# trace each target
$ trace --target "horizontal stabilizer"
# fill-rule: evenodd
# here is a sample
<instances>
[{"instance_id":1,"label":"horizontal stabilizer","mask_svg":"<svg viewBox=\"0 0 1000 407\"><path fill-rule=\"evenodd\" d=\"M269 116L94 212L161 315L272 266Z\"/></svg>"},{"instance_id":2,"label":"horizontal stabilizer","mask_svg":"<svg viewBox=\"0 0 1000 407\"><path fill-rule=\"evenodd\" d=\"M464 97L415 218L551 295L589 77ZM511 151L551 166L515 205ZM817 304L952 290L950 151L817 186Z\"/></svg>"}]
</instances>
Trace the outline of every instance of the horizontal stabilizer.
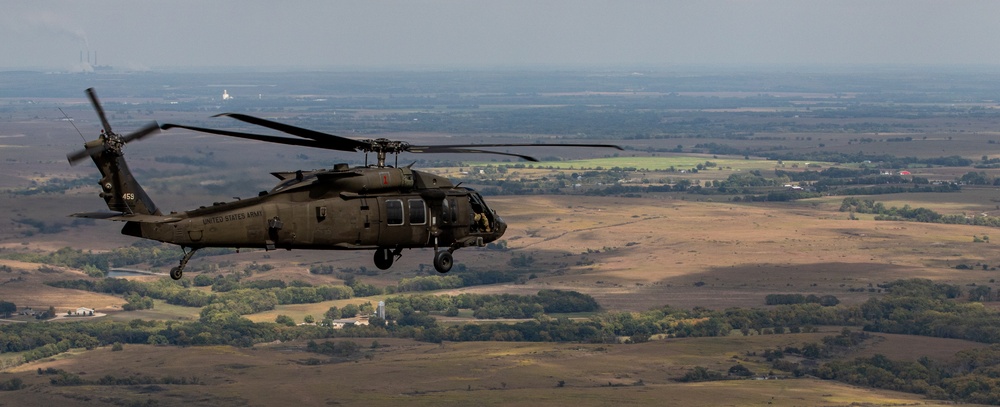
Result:
<instances>
[{"instance_id":1,"label":"horizontal stabilizer","mask_svg":"<svg viewBox=\"0 0 1000 407\"><path fill-rule=\"evenodd\" d=\"M183 218L159 215L137 214L125 214L117 212L87 212L85 213L75 213L69 216L74 217L107 220L128 222L127 221L143 223L150 223L155 224L176 222Z\"/></svg>"}]
</instances>

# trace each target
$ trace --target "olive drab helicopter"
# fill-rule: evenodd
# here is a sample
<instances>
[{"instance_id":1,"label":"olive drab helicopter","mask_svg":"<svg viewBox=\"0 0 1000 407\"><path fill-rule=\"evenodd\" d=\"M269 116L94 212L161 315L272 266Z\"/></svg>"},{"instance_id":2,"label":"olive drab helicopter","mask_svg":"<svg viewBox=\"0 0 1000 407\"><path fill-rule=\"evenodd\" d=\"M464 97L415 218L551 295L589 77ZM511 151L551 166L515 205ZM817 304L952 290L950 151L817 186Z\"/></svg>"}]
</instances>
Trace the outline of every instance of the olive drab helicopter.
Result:
<instances>
[{"instance_id":1,"label":"olive drab helicopter","mask_svg":"<svg viewBox=\"0 0 1000 407\"><path fill-rule=\"evenodd\" d=\"M453 252L464 247L481 247L500 238L507 229L506 223L476 190L454 184L448 178L404 167L386 165L388 154L411 153L460 153L497 154L535 161L531 156L480 149L492 147L601 147L622 149L618 146L597 144L491 144L418 146L386 139L355 140L241 114L227 113L217 115L282 132L296 137L270 136L173 124L150 123L134 132L123 136L113 132L94 90L90 88L86 92L104 127L99 137L84 144L85 149L66 155L72 165L90 156L101 173L100 194L112 212L78 213L69 216L126 222L121 234L179 245L183 253L180 264L169 272L172 279L180 279L186 265L197 250L208 247L280 249L353 250L374 250L374 265L384 271L400 258L403 249L434 248L433 265L438 272L447 273L453 265ZM271 173L280 180L275 187L252 198L214 204L183 212L162 213L130 172L123 154L124 144L173 128L274 143L323 149L366 153L366 165L358 168L338 163L331 169ZM377 161L374 165L367 165L368 153L375 153Z\"/></svg>"}]
</instances>

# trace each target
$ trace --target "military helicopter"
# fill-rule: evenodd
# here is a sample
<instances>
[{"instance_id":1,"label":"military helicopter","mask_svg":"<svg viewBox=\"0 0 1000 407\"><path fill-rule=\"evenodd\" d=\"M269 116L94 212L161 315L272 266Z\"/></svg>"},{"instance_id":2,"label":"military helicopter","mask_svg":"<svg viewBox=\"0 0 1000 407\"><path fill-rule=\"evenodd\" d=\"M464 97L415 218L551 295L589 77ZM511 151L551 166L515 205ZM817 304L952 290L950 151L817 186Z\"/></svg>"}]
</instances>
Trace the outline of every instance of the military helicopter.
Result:
<instances>
[{"instance_id":1,"label":"military helicopter","mask_svg":"<svg viewBox=\"0 0 1000 407\"><path fill-rule=\"evenodd\" d=\"M74 165L90 156L103 177L99 181L102 196L111 212L76 213L69 216L126 222L121 234L179 245L183 253L180 263L169 272L172 279L179 280L186 265L197 250L208 247L336 250L374 250L374 265L384 271L400 258L403 249L434 248L433 265L438 272L446 273L452 268L454 251L466 247L481 247L500 238L506 232L507 224L474 189L454 184L445 177L404 167L386 165L388 154L411 153L465 153L505 155L532 161L537 159L526 155L485 150L490 147L596 147L622 149L618 146L599 144L476 144L419 146L383 138L355 140L241 114L227 113L216 115L279 131L296 137L273 136L153 122L123 137L113 131L93 88L85 91L99 117L103 128L99 137L85 143L83 149L67 155L69 162ZM352 168L345 164L337 164L331 169L271 173L280 180L275 187L252 198L214 204L183 212L162 213L132 175L124 158L123 148L127 143L173 128L280 144L341 151L366 153L366 165ZM377 162L367 165L368 153L375 153Z\"/></svg>"}]
</instances>

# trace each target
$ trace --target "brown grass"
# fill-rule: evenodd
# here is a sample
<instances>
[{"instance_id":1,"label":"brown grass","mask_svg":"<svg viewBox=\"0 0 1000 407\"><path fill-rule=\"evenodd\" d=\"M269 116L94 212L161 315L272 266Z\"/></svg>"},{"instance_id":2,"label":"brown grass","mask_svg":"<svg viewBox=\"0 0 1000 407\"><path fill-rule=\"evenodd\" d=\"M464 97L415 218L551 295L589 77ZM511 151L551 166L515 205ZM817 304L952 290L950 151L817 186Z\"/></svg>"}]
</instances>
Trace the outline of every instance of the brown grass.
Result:
<instances>
[{"instance_id":1,"label":"brown grass","mask_svg":"<svg viewBox=\"0 0 1000 407\"><path fill-rule=\"evenodd\" d=\"M490 200L512 225L505 237L513 253L476 253L488 262L499 262L522 253L536 257L535 267L544 272L526 284L468 288L460 291L483 292L532 292L542 288L576 289L596 296L607 308L641 310L666 304L682 307L703 306L713 308L763 305L763 297L770 293L832 294L848 302L864 301L871 293L848 292L849 288L864 289L901 278L926 278L954 284L989 284L992 273L980 270L955 271L956 264L988 263L1000 255L997 245L972 243L972 235L990 234L991 228L919 223L849 220L846 214L833 211L828 204L783 206L744 205L680 200L574 197L569 205L556 197L498 197ZM457 258L468 256L467 252L459 252Z\"/></svg>"}]
</instances>

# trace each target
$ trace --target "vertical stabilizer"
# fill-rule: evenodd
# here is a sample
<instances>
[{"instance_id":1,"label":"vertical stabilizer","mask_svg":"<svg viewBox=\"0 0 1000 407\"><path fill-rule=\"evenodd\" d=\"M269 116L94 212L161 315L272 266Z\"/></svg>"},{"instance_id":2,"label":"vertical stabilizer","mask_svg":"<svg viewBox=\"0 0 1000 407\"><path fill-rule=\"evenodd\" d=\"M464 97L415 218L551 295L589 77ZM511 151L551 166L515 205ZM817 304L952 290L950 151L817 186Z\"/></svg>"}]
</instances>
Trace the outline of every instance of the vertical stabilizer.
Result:
<instances>
[{"instance_id":1,"label":"vertical stabilizer","mask_svg":"<svg viewBox=\"0 0 1000 407\"><path fill-rule=\"evenodd\" d=\"M102 177L99 183L102 190L101 196L106 202L110 210L127 214L160 215L159 210L135 179L128 167L124 158L123 151L124 145L131 141L140 139L159 131L159 126L155 121L125 136L121 136L113 132L94 90L90 88L86 92L99 116L103 128L98 139L86 142L84 149L67 155L69 162L74 164L88 157L92 158L101 173Z\"/></svg>"},{"instance_id":2,"label":"vertical stabilizer","mask_svg":"<svg viewBox=\"0 0 1000 407\"><path fill-rule=\"evenodd\" d=\"M91 156L97 166L102 176L99 182L102 191L100 195L106 202L110 210L130 214L145 214L160 215L159 210L131 173L123 156L118 152L106 149Z\"/></svg>"}]
</instances>

